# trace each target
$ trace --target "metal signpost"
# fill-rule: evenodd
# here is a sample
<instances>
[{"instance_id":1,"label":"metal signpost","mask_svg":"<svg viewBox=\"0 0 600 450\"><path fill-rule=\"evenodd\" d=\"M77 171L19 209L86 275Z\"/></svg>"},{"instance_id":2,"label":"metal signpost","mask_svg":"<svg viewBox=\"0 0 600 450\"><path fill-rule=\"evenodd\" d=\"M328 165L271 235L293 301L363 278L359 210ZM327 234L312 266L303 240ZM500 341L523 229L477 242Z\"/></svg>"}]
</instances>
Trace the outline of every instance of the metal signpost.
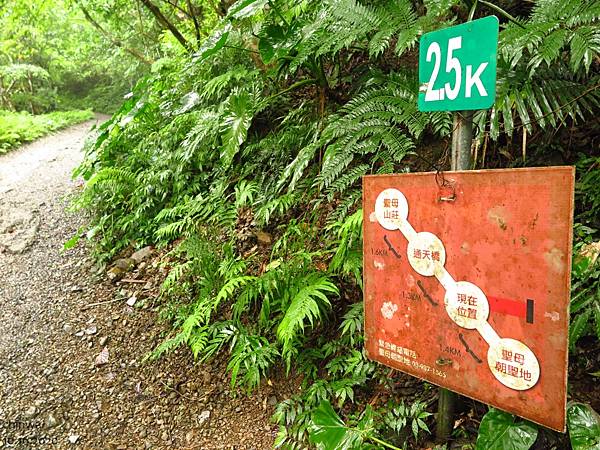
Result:
<instances>
[{"instance_id":1,"label":"metal signpost","mask_svg":"<svg viewBox=\"0 0 600 450\"><path fill-rule=\"evenodd\" d=\"M364 245L365 345L369 358L440 386L437 438L447 439L453 427L452 407L454 391L563 432L565 427L569 292L572 229L574 172L571 167L482 171L469 171L472 134L472 110L490 108L495 100L498 19L492 16L423 35L420 45L420 75L419 110L424 111L459 111L454 116L451 170L459 172L368 176L363 179Z\"/></svg>"},{"instance_id":2,"label":"metal signpost","mask_svg":"<svg viewBox=\"0 0 600 450\"><path fill-rule=\"evenodd\" d=\"M560 431L565 427L569 292L570 280L574 171L572 167L539 168L449 172L443 185L437 173L427 173L368 176L363 179L364 241L365 344L369 358L451 390Z\"/></svg>"},{"instance_id":3,"label":"metal signpost","mask_svg":"<svg viewBox=\"0 0 600 450\"><path fill-rule=\"evenodd\" d=\"M451 171L471 169L472 117L471 110L490 108L494 104L496 91L495 87L496 79L497 51L499 23L495 15L475 21L430 33L423 36L420 42L419 67L419 88L418 106L421 111L464 111L455 113L453 124ZM456 394L441 387L439 393L436 432L437 440L446 441L452 432ZM446 62L444 70L440 71L442 60Z\"/></svg>"}]
</instances>

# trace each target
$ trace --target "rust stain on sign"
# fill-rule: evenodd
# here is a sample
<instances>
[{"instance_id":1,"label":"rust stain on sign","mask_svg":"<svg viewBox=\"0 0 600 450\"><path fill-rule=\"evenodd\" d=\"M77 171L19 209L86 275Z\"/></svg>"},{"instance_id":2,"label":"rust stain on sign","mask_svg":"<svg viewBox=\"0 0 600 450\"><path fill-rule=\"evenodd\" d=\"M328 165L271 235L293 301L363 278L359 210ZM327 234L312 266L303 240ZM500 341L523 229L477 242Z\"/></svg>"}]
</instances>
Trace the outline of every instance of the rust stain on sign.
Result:
<instances>
[{"instance_id":1,"label":"rust stain on sign","mask_svg":"<svg viewBox=\"0 0 600 450\"><path fill-rule=\"evenodd\" d=\"M369 358L559 431L565 430L570 253L572 234L574 169L569 167L453 172L453 202L441 201L435 173L368 176L363 178L365 328L366 348Z\"/></svg>"},{"instance_id":2,"label":"rust stain on sign","mask_svg":"<svg viewBox=\"0 0 600 450\"><path fill-rule=\"evenodd\" d=\"M499 225L497 226L501 229L506 231L507 227L508 214L504 206L496 206L489 209L488 214L488 220L493 223Z\"/></svg>"}]
</instances>

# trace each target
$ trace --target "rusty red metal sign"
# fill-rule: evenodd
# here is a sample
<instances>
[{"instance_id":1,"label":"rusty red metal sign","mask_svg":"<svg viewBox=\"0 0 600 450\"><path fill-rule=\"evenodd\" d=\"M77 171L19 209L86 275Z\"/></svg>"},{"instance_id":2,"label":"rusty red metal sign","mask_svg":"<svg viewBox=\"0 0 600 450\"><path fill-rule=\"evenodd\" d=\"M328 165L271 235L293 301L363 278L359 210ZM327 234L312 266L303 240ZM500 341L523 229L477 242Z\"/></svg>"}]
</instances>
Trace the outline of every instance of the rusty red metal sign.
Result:
<instances>
[{"instance_id":1,"label":"rusty red metal sign","mask_svg":"<svg viewBox=\"0 0 600 450\"><path fill-rule=\"evenodd\" d=\"M363 178L365 344L368 358L559 431L565 430L570 279L573 209L574 169L570 167L539 168L367 176Z\"/></svg>"}]
</instances>

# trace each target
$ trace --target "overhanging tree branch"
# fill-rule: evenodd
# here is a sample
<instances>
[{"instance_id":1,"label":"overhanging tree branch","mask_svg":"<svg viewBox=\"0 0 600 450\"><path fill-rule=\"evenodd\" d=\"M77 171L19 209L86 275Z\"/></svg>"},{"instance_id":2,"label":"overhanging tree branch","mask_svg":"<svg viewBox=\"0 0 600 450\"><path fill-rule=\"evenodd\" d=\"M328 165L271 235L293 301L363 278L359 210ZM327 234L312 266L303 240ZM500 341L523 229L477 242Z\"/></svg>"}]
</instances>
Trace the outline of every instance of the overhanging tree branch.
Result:
<instances>
[{"instance_id":1,"label":"overhanging tree branch","mask_svg":"<svg viewBox=\"0 0 600 450\"><path fill-rule=\"evenodd\" d=\"M196 13L196 7L192 4L191 0L186 0L187 5L188 9L187 10L170 0L161 0L165 3L169 5L179 11L193 22L195 32L195 36L197 44L199 45L201 40L201 36L200 25ZM200 10L203 8L199 6Z\"/></svg>"},{"instance_id":2,"label":"overhanging tree branch","mask_svg":"<svg viewBox=\"0 0 600 450\"><path fill-rule=\"evenodd\" d=\"M178 3L175 3L170 0L161 0L165 3L169 5L175 9L179 11L189 18L191 19L192 17L191 13L177 4Z\"/></svg>"},{"instance_id":3,"label":"overhanging tree branch","mask_svg":"<svg viewBox=\"0 0 600 450\"><path fill-rule=\"evenodd\" d=\"M192 20L193 20L196 37L197 44L200 45L201 38L200 25L196 16L196 12L193 5L192 6L191 0L187 0L188 7Z\"/></svg>"},{"instance_id":4,"label":"overhanging tree branch","mask_svg":"<svg viewBox=\"0 0 600 450\"><path fill-rule=\"evenodd\" d=\"M151 66L154 62L147 58L138 50L134 48L129 47L124 43L120 40L115 38L109 33L94 19L83 5L79 2L77 2L87 21L95 28L106 38L114 45L122 49L133 56L137 59L144 63Z\"/></svg>"},{"instance_id":5,"label":"overhanging tree branch","mask_svg":"<svg viewBox=\"0 0 600 450\"><path fill-rule=\"evenodd\" d=\"M151 12L160 24L162 26L168 29L183 47L188 51L192 50L191 46L183 35L179 31L164 15L159 8L155 5L149 0L141 0L142 4Z\"/></svg>"}]
</instances>

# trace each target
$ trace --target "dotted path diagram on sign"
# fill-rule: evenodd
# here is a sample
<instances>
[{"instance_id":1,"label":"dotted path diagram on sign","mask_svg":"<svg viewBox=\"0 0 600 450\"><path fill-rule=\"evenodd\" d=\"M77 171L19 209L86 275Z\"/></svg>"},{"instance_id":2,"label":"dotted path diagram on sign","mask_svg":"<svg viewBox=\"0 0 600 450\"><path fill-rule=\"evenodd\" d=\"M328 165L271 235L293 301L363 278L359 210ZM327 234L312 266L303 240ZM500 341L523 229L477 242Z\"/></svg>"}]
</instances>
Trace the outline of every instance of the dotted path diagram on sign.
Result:
<instances>
[{"instance_id":1,"label":"dotted path diagram on sign","mask_svg":"<svg viewBox=\"0 0 600 450\"><path fill-rule=\"evenodd\" d=\"M536 357L529 347L522 342L511 338L501 338L488 321L490 309L488 300L484 292L476 285L467 281L456 281L444 267L447 257L443 243L435 234L426 231L417 232L408 221L408 203L403 193L393 187L383 190L377 197L375 207L375 215L381 227L391 231L399 230L407 240L407 258L412 268L420 275L429 277L434 276L445 290L444 302L446 311L453 322L463 329L477 330L488 345L487 361L492 374L504 385L512 389L522 391L530 389L538 382L540 375L540 366Z\"/></svg>"}]
</instances>

